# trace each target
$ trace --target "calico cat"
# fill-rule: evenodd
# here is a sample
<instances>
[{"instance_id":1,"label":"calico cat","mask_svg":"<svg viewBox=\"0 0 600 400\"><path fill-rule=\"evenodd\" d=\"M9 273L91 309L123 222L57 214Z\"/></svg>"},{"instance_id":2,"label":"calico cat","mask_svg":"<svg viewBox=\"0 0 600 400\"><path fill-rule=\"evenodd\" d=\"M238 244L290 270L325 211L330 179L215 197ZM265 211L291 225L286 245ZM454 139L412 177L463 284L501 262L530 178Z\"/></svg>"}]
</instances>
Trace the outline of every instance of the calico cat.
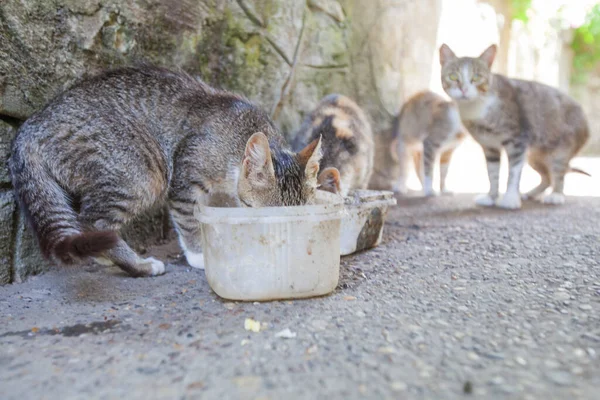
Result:
<instances>
[{"instance_id":1,"label":"calico cat","mask_svg":"<svg viewBox=\"0 0 600 400\"><path fill-rule=\"evenodd\" d=\"M351 189L366 189L372 172L374 152L373 136L370 124L365 114L356 103L347 97L337 94L330 94L322 99L317 106L305 119L299 130L295 133L292 145L293 150L301 149L309 142L322 137L323 141L322 147L323 155L320 165L323 171L319 179L319 188L346 196Z\"/></svg>"},{"instance_id":2,"label":"calico cat","mask_svg":"<svg viewBox=\"0 0 600 400\"><path fill-rule=\"evenodd\" d=\"M484 206L496 206L508 209L517 209L521 207L521 198L519 188L521 173L527 157L531 166L540 174L542 179L540 185L523 196L525 198L535 198L543 194L552 185L552 193L545 196L542 201L547 204L562 204L565 200L563 192L564 177L567 172L586 173L569 166L570 161L585 144L589 136L587 120L580 105L570 97L556 89L540 83L510 78L490 72L496 53L496 46L492 45L477 58L457 57L445 43L440 49L440 60L442 67L441 80L445 91L457 102L462 120L470 133L483 148L486 157L490 187L489 193L476 198L477 204ZM503 197L498 199L500 159L502 148L506 151L509 161L509 175L507 189Z\"/></svg>"},{"instance_id":3,"label":"calico cat","mask_svg":"<svg viewBox=\"0 0 600 400\"><path fill-rule=\"evenodd\" d=\"M101 263L115 264L133 276L151 276L165 273L164 263L153 258L141 259L117 234L122 226L157 203L168 201L171 216L188 261L193 266L202 266L199 224L192 214L196 201L213 198L229 198L233 204L253 207L308 204L314 199L321 155L319 138L295 154L286 149L283 138L265 113L240 96L215 89L185 74L151 66L140 66L109 71L83 81L57 97L22 125L13 144L9 167L17 198L36 233L42 253L68 265L91 256Z\"/></svg>"},{"instance_id":4,"label":"calico cat","mask_svg":"<svg viewBox=\"0 0 600 400\"><path fill-rule=\"evenodd\" d=\"M382 153L387 153L387 157L381 157L379 152L370 186L381 190L392 188L395 192L407 193L406 183L409 173L410 160L414 161L415 168L423 186L424 196L432 196L437 194L433 188L433 180L434 164L439 156L440 168L440 188L442 192L447 193L445 182L452 154L456 148L466 136L460 118L456 104L430 91L422 91L409 98L402 107L399 114L394 118L390 137L381 139L389 144L381 149Z\"/></svg>"}]
</instances>

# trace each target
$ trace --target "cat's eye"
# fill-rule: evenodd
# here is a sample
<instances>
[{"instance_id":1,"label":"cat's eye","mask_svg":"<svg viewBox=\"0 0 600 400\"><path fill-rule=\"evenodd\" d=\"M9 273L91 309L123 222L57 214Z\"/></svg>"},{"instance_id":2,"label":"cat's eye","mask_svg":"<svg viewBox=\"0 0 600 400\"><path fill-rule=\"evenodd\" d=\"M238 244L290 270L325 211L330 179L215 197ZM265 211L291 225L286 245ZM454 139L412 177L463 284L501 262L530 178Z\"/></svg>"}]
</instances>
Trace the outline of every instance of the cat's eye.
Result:
<instances>
[{"instance_id":1,"label":"cat's eye","mask_svg":"<svg viewBox=\"0 0 600 400\"><path fill-rule=\"evenodd\" d=\"M450 80L453 81L457 81L458 79L458 78L457 74L450 74L449 77Z\"/></svg>"},{"instance_id":2,"label":"cat's eye","mask_svg":"<svg viewBox=\"0 0 600 400\"><path fill-rule=\"evenodd\" d=\"M472 82L476 82L481 80L482 76L478 74L474 74L472 78Z\"/></svg>"}]
</instances>

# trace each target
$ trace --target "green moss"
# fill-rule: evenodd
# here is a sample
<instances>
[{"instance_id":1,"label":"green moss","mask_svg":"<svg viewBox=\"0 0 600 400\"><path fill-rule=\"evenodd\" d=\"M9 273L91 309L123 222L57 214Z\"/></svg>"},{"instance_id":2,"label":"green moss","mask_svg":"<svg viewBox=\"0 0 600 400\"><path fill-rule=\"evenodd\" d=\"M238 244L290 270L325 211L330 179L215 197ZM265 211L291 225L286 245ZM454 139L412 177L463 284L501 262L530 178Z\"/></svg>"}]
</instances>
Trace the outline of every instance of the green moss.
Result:
<instances>
[{"instance_id":1,"label":"green moss","mask_svg":"<svg viewBox=\"0 0 600 400\"><path fill-rule=\"evenodd\" d=\"M573 72L572 79L573 83L581 83L585 81L588 73L596 68L600 62L600 4L596 4L586 17L585 23L575 30L571 46L574 53L573 62Z\"/></svg>"},{"instance_id":2,"label":"green moss","mask_svg":"<svg viewBox=\"0 0 600 400\"><path fill-rule=\"evenodd\" d=\"M512 18L515 20L519 20L527 23L529 19L527 12L531 7L532 0L511 0L512 14Z\"/></svg>"}]
</instances>

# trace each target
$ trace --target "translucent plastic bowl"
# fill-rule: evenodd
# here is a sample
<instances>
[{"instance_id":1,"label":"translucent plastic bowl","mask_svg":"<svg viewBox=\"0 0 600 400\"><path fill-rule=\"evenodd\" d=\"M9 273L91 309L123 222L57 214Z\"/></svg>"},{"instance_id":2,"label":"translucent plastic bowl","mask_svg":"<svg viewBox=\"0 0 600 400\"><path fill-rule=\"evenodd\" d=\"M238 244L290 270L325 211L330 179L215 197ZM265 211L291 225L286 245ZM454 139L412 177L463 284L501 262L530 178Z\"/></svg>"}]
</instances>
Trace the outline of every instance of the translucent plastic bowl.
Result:
<instances>
[{"instance_id":1,"label":"translucent plastic bowl","mask_svg":"<svg viewBox=\"0 0 600 400\"><path fill-rule=\"evenodd\" d=\"M345 199L345 211L341 226L341 245L340 249L341 255L347 255L378 246L381 242L385 220L387 213L388 207L396 205L396 200L393 196L393 192L387 191L355 190L348 195Z\"/></svg>"},{"instance_id":2,"label":"translucent plastic bowl","mask_svg":"<svg viewBox=\"0 0 600 400\"><path fill-rule=\"evenodd\" d=\"M227 208L199 206L195 213L202 226L202 243L206 277L211 288L221 297L232 300L255 301L312 297L328 294L334 290L339 280L340 252L340 228L343 209L343 202L336 195L320 194L317 205L290 207L241 208Z\"/></svg>"}]
</instances>

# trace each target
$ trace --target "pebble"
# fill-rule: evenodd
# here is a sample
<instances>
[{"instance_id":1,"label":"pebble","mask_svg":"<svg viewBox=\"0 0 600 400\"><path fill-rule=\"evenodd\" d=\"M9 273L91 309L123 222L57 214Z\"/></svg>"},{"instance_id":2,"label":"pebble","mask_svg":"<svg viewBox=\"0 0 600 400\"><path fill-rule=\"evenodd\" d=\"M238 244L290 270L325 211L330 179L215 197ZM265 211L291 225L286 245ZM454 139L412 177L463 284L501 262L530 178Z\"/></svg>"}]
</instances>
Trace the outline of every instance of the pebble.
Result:
<instances>
[{"instance_id":1,"label":"pebble","mask_svg":"<svg viewBox=\"0 0 600 400\"><path fill-rule=\"evenodd\" d=\"M506 356L502 353L485 353L484 356L491 359L498 360L503 360L505 357Z\"/></svg>"},{"instance_id":2,"label":"pebble","mask_svg":"<svg viewBox=\"0 0 600 400\"><path fill-rule=\"evenodd\" d=\"M596 342L600 342L600 336L589 333L583 333L582 336L583 338L591 340Z\"/></svg>"},{"instance_id":3,"label":"pebble","mask_svg":"<svg viewBox=\"0 0 600 400\"><path fill-rule=\"evenodd\" d=\"M559 301L569 300L570 299L570 295L568 292L562 291L558 291L560 292L556 292L553 296L553 299Z\"/></svg>"},{"instance_id":4,"label":"pebble","mask_svg":"<svg viewBox=\"0 0 600 400\"><path fill-rule=\"evenodd\" d=\"M516 357L515 360L518 364L522 366L526 366L527 365L527 361L524 358L520 357Z\"/></svg>"},{"instance_id":5,"label":"pebble","mask_svg":"<svg viewBox=\"0 0 600 400\"><path fill-rule=\"evenodd\" d=\"M591 348L587 348L587 352L590 358L596 358L596 352L593 348L589 347Z\"/></svg>"},{"instance_id":6,"label":"pebble","mask_svg":"<svg viewBox=\"0 0 600 400\"><path fill-rule=\"evenodd\" d=\"M579 366L576 366L571 369L571 373L575 375L583 375L584 371L584 369L583 368Z\"/></svg>"},{"instance_id":7,"label":"pebble","mask_svg":"<svg viewBox=\"0 0 600 400\"><path fill-rule=\"evenodd\" d=\"M396 349L392 347L388 346L384 346L386 347L381 347L378 349L378 353L385 354L393 354L397 353Z\"/></svg>"},{"instance_id":8,"label":"pebble","mask_svg":"<svg viewBox=\"0 0 600 400\"><path fill-rule=\"evenodd\" d=\"M580 306L579 304L579 309L586 311L592 310L592 306L588 304L581 304Z\"/></svg>"},{"instance_id":9,"label":"pebble","mask_svg":"<svg viewBox=\"0 0 600 400\"><path fill-rule=\"evenodd\" d=\"M505 381L503 377L499 376L495 376L497 377L493 377L489 382L490 384L498 386L504 384Z\"/></svg>"},{"instance_id":10,"label":"pebble","mask_svg":"<svg viewBox=\"0 0 600 400\"><path fill-rule=\"evenodd\" d=\"M293 332L288 328L285 329L275 334L275 337L278 338L291 339L296 337L298 335L294 332Z\"/></svg>"},{"instance_id":11,"label":"pebble","mask_svg":"<svg viewBox=\"0 0 600 400\"><path fill-rule=\"evenodd\" d=\"M579 358L583 358L586 354L586 353L583 349L579 348L576 348L574 351L574 355Z\"/></svg>"},{"instance_id":12,"label":"pebble","mask_svg":"<svg viewBox=\"0 0 600 400\"><path fill-rule=\"evenodd\" d=\"M558 361L549 359L544 361L544 365L548 368L552 369L556 369L560 367L561 365Z\"/></svg>"},{"instance_id":13,"label":"pebble","mask_svg":"<svg viewBox=\"0 0 600 400\"><path fill-rule=\"evenodd\" d=\"M394 381L396 382L392 382L390 386L392 391L397 392L407 391L408 386L405 382L399 381Z\"/></svg>"},{"instance_id":14,"label":"pebble","mask_svg":"<svg viewBox=\"0 0 600 400\"><path fill-rule=\"evenodd\" d=\"M470 360L475 361L479 360L481 358L474 352L469 352L468 351L467 356Z\"/></svg>"},{"instance_id":15,"label":"pebble","mask_svg":"<svg viewBox=\"0 0 600 400\"><path fill-rule=\"evenodd\" d=\"M554 383L560 386L568 386L572 385L573 381L572 375L568 372L564 371L550 371L546 373L546 375L550 381L551 380Z\"/></svg>"},{"instance_id":16,"label":"pebble","mask_svg":"<svg viewBox=\"0 0 600 400\"><path fill-rule=\"evenodd\" d=\"M313 320L311 324L315 329L320 330L325 330L327 327L327 322L323 320Z\"/></svg>"},{"instance_id":17,"label":"pebble","mask_svg":"<svg viewBox=\"0 0 600 400\"><path fill-rule=\"evenodd\" d=\"M454 333L454 337L460 340L461 339L463 339L466 335L465 333L457 331L457 332Z\"/></svg>"}]
</instances>

